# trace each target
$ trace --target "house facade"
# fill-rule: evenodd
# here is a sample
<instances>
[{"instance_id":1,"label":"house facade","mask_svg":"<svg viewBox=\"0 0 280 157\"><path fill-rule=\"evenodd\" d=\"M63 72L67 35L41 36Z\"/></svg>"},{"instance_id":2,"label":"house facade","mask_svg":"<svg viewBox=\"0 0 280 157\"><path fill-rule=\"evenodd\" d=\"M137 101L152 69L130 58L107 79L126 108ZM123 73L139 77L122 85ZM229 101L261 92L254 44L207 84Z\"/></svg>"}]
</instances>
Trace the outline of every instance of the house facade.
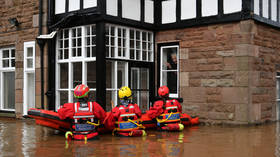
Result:
<instances>
[{"instance_id":1,"label":"house facade","mask_svg":"<svg viewBox=\"0 0 280 157\"><path fill-rule=\"evenodd\" d=\"M90 87L90 99L98 101L106 111L111 110L111 106L118 103L117 91L122 86L130 86L133 92L133 101L138 104L143 111L147 110L155 98L157 89L160 85L167 85L170 90L170 97L183 98L183 112L201 117L201 121L209 123L230 123L237 124L260 123L267 121L274 121L279 119L278 95L280 75L279 70L279 40L280 36L279 9L279 0L126 0L43 0L40 5L34 1L33 11L28 17L34 23L29 22L27 35L21 34L23 23L21 17L27 18L19 10L17 17L20 24L11 31L2 29L0 44L1 61L1 93L16 91L14 95L2 96L0 111L11 111L17 113L18 117L26 114L27 109L34 106L56 111L61 104L75 101L73 94L74 87L82 82ZM57 35L45 41L47 49L38 46L34 40L41 34L49 34L53 32ZM4 1L2 6L14 6L17 1ZM17 38L12 38L8 41L10 31L14 33ZM6 19L9 12L3 12ZM35 18L42 15L41 21ZM45 31L37 32L44 27ZM7 19L5 28L9 24Z\"/></svg>"}]
</instances>

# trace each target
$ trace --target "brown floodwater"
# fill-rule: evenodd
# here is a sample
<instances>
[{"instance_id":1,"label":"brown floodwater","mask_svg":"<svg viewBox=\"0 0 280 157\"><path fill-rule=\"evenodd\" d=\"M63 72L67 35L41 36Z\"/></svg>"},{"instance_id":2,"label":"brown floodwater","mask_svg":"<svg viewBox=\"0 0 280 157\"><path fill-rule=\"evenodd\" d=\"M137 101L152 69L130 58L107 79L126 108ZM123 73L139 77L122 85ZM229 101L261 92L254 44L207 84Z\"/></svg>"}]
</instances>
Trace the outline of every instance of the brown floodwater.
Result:
<instances>
[{"instance_id":1,"label":"brown floodwater","mask_svg":"<svg viewBox=\"0 0 280 157\"><path fill-rule=\"evenodd\" d=\"M63 134L58 131L35 124L35 121L30 119L24 120L19 120L0 118L0 157L19 157L23 156L32 157L58 157L65 156L82 157L87 156L96 157L119 156L152 157L164 156L209 157L267 157L280 156L280 138L279 133L280 127L279 123L268 124L257 126L238 127L226 126L200 126L185 128L184 132L160 132L148 130L148 136L144 137L126 138L114 137L109 134L100 135L100 140L95 140L87 141L87 144L83 141L74 141L66 142Z\"/></svg>"}]
</instances>

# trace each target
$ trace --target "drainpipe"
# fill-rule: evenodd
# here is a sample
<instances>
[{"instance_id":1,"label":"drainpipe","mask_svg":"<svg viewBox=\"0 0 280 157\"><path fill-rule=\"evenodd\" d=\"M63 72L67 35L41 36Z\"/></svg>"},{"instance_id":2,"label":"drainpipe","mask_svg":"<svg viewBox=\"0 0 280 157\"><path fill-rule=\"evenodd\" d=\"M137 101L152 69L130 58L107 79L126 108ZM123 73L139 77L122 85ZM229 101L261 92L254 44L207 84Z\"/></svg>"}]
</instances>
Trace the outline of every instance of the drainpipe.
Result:
<instances>
[{"instance_id":1,"label":"drainpipe","mask_svg":"<svg viewBox=\"0 0 280 157\"><path fill-rule=\"evenodd\" d=\"M38 45L39 43L40 51L40 60L41 66L40 64L41 68L41 108L44 109L44 49L45 41L43 40L37 40ZM39 36L42 35L42 13L43 15L42 11L43 7L42 4L43 6L42 0L39 0L39 34L38 34Z\"/></svg>"}]
</instances>

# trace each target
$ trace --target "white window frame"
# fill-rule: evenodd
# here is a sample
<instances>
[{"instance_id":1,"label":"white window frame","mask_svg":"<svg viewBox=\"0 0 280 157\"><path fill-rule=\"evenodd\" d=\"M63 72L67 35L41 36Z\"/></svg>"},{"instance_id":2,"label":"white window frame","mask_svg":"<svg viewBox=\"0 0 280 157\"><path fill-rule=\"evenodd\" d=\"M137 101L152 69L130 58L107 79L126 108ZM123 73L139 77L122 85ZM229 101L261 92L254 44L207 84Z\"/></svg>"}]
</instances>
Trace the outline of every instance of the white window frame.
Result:
<instances>
[{"instance_id":1,"label":"white window frame","mask_svg":"<svg viewBox=\"0 0 280 157\"><path fill-rule=\"evenodd\" d=\"M170 93L169 96L171 97L178 98L179 96L179 90L180 84L179 86L180 80L179 81L180 77L180 73L179 75L180 71L180 66L179 57L180 59L179 52L180 52L179 45L173 45L171 46L161 46L160 51L160 57L161 55L160 60L160 86L164 85L163 84L162 81L163 83L163 77L162 73L165 71L165 72L169 72L172 71L177 72L177 93ZM163 49L167 49L165 48L177 48L177 70L168 70L164 70L162 64L163 66Z\"/></svg>"},{"instance_id":2,"label":"white window frame","mask_svg":"<svg viewBox=\"0 0 280 157\"><path fill-rule=\"evenodd\" d=\"M56 69L56 110L58 110L59 106L64 104L60 104L60 92L68 92L68 102L73 102L73 93L74 89L73 84L73 64L78 62L82 63L82 84L87 84L87 63L90 62L96 62L96 56L93 56L87 57L87 52L86 48L90 46L95 47L97 46L95 45L86 45L86 37L89 37L86 33L86 27L96 26L94 25L86 25L84 26L75 27L67 29L69 30L68 34L69 38L68 39L67 38L69 47L68 48L68 58L64 59L64 56L61 60L57 54L56 60L57 64ZM82 50L81 52L81 56L72 56L72 30L76 28L81 28L81 40L82 45L81 46ZM60 63L64 63L68 64L68 88L60 88ZM59 51L59 50L63 50L66 48L62 47L58 47L60 39L58 37L57 39L57 46L56 51L58 55ZM90 91L96 91L96 88L90 88ZM96 35L92 35L93 38ZM60 33L65 30L62 30Z\"/></svg>"},{"instance_id":3,"label":"white window frame","mask_svg":"<svg viewBox=\"0 0 280 157\"><path fill-rule=\"evenodd\" d=\"M9 50L9 56L11 56L12 50L16 51L14 47L8 47L10 48L6 48L0 49L0 89L1 87L0 92L0 110L5 111L15 111L15 109L4 109L4 87L3 89L4 85L3 82L4 78L3 73L8 72L14 72L15 74L15 67L12 66L12 60L15 59L15 55L14 57L11 57L8 58L9 62L9 67L3 67L2 60L3 62L3 51L8 50Z\"/></svg>"},{"instance_id":4,"label":"white window frame","mask_svg":"<svg viewBox=\"0 0 280 157\"><path fill-rule=\"evenodd\" d=\"M23 102L23 115L27 115L28 107L27 100L28 94L34 94L34 104L35 102L35 93L28 93L27 90L28 87L27 82L27 75L31 73L33 73L34 75L34 86L35 88L35 58L36 52L35 45L35 41L31 41L29 42L24 42L24 83ZM27 48L29 48L32 47L33 49L33 53L32 57L28 57L27 54ZM28 68L27 65L27 59L32 59L33 63L32 64L32 68Z\"/></svg>"},{"instance_id":5,"label":"white window frame","mask_svg":"<svg viewBox=\"0 0 280 157\"><path fill-rule=\"evenodd\" d=\"M154 50L153 45L154 47L154 41L153 32L149 31L143 30L127 27L111 24L106 24L106 29L108 29L108 35L106 32L106 40L109 40L106 45L106 51L110 52L106 52L106 58L111 58L128 60L132 60L148 62L153 62L154 58ZM118 33L118 29L126 30L126 35L120 38L125 40L126 42L124 46L123 41L123 40L122 41L122 47L121 45L122 54L125 53L125 55L118 56L118 47L119 49L118 42L118 37L119 39ZM146 50L146 58L147 59L143 60L143 42L147 43ZM133 60L130 56L130 51L134 51L134 57ZM132 40L130 37L130 31L134 32L134 37ZM145 31L146 35L146 40L143 40L143 35ZM114 31L114 35L111 35L111 31L113 27ZM136 33L139 33L139 39L136 39ZM131 47L130 42L132 41L135 47ZM137 42L139 42L139 48L136 48ZM139 52L139 58L136 58L137 52ZM112 50L111 52L112 47L114 49L114 53L112 56ZM115 40L112 42L112 38ZM114 43L114 45L110 44Z\"/></svg>"},{"instance_id":6,"label":"white window frame","mask_svg":"<svg viewBox=\"0 0 280 157\"><path fill-rule=\"evenodd\" d=\"M128 86L128 62L113 61L111 62L112 64L112 71L111 75L114 80L111 80L115 82L113 83L111 88L106 88L106 91L111 91L113 93L114 91L114 95L112 95L113 99L112 97L113 100L111 100L115 106L118 104L118 92L119 88L117 87L118 85L118 70L119 68L118 63L124 63L124 69L125 71L124 76L125 80L124 81L124 85L122 86Z\"/></svg>"}]
</instances>

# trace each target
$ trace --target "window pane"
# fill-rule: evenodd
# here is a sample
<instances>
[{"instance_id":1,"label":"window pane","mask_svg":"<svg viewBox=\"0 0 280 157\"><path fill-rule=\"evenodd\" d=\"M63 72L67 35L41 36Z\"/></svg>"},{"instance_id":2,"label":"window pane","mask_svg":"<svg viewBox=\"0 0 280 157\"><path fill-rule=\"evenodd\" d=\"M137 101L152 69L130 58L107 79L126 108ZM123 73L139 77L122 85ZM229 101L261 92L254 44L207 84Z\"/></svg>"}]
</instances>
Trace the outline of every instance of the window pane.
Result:
<instances>
[{"instance_id":1,"label":"window pane","mask_svg":"<svg viewBox=\"0 0 280 157\"><path fill-rule=\"evenodd\" d=\"M87 62L87 84L89 88L96 88L96 62Z\"/></svg>"},{"instance_id":2,"label":"window pane","mask_svg":"<svg viewBox=\"0 0 280 157\"><path fill-rule=\"evenodd\" d=\"M33 55L33 47L28 47L27 50L27 57L32 57Z\"/></svg>"},{"instance_id":3,"label":"window pane","mask_svg":"<svg viewBox=\"0 0 280 157\"><path fill-rule=\"evenodd\" d=\"M148 110L149 102L149 92L147 91L141 91L139 95L140 96L139 99L139 104L138 104L142 112L146 112Z\"/></svg>"},{"instance_id":4,"label":"window pane","mask_svg":"<svg viewBox=\"0 0 280 157\"><path fill-rule=\"evenodd\" d=\"M3 50L2 52L3 54L2 53L2 58L9 58L9 50Z\"/></svg>"},{"instance_id":5,"label":"window pane","mask_svg":"<svg viewBox=\"0 0 280 157\"><path fill-rule=\"evenodd\" d=\"M59 64L60 66L60 89L67 88L68 88L68 75L69 71L68 67L68 63L63 63Z\"/></svg>"},{"instance_id":6,"label":"window pane","mask_svg":"<svg viewBox=\"0 0 280 157\"><path fill-rule=\"evenodd\" d=\"M111 111L112 109L112 103L115 107L116 106L115 102L117 102L116 98L118 98L116 96L117 92L115 91L111 91L107 90L106 93L106 111Z\"/></svg>"},{"instance_id":7,"label":"window pane","mask_svg":"<svg viewBox=\"0 0 280 157\"><path fill-rule=\"evenodd\" d=\"M4 72L3 75L3 87L4 85L3 91L3 95L4 109L15 109L15 72Z\"/></svg>"},{"instance_id":8,"label":"window pane","mask_svg":"<svg viewBox=\"0 0 280 157\"><path fill-rule=\"evenodd\" d=\"M148 91L149 87L149 70L146 68L141 68L140 73L141 78L140 82L141 80L140 85L141 89L147 89Z\"/></svg>"},{"instance_id":9,"label":"window pane","mask_svg":"<svg viewBox=\"0 0 280 157\"><path fill-rule=\"evenodd\" d=\"M33 68L33 59L27 59L27 68Z\"/></svg>"},{"instance_id":10,"label":"window pane","mask_svg":"<svg viewBox=\"0 0 280 157\"><path fill-rule=\"evenodd\" d=\"M12 59L11 62L11 67L15 67L15 59Z\"/></svg>"},{"instance_id":11,"label":"window pane","mask_svg":"<svg viewBox=\"0 0 280 157\"><path fill-rule=\"evenodd\" d=\"M73 88L75 88L78 84L82 84L82 63L80 62L76 62L78 63L73 63Z\"/></svg>"},{"instance_id":12,"label":"window pane","mask_svg":"<svg viewBox=\"0 0 280 157\"><path fill-rule=\"evenodd\" d=\"M177 93L177 72L173 72L175 71L168 72L164 71L163 73L162 71L162 85L166 85L169 89L171 94L172 93Z\"/></svg>"},{"instance_id":13,"label":"window pane","mask_svg":"<svg viewBox=\"0 0 280 157\"><path fill-rule=\"evenodd\" d=\"M68 103L68 92L66 91L61 91L59 92L60 96L60 105L64 105L62 104Z\"/></svg>"},{"instance_id":14,"label":"window pane","mask_svg":"<svg viewBox=\"0 0 280 157\"><path fill-rule=\"evenodd\" d=\"M177 49L176 47L174 48L163 48L162 57L162 69L167 70L165 69L170 70L176 70L178 68L177 65L178 58L177 57Z\"/></svg>"},{"instance_id":15,"label":"window pane","mask_svg":"<svg viewBox=\"0 0 280 157\"><path fill-rule=\"evenodd\" d=\"M11 52L11 56L14 57L15 57L15 49L12 49Z\"/></svg>"},{"instance_id":16,"label":"window pane","mask_svg":"<svg viewBox=\"0 0 280 157\"><path fill-rule=\"evenodd\" d=\"M3 60L2 62L2 66L5 67L9 67L9 60Z\"/></svg>"},{"instance_id":17,"label":"window pane","mask_svg":"<svg viewBox=\"0 0 280 157\"><path fill-rule=\"evenodd\" d=\"M69 53L68 49L65 49L64 52L64 59L68 59L69 57Z\"/></svg>"},{"instance_id":18,"label":"window pane","mask_svg":"<svg viewBox=\"0 0 280 157\"><path fill-rule=\"evenodd\" d=\"M95 46L91 48L91 53L92 51L91 55L92 57L96 57L96 47Z\"/></svg>"},{"instance_id":19,"label":"window pane","mask_svg":"<svg viewBox=\"0 0 280 157\"><path fill-rule=\"evenodd\" d=\"M117 77L117 88L120 88L125 85L125 79L126 81L125 74L125 62L118 62Z\"/></svg>"}]
</instances>

